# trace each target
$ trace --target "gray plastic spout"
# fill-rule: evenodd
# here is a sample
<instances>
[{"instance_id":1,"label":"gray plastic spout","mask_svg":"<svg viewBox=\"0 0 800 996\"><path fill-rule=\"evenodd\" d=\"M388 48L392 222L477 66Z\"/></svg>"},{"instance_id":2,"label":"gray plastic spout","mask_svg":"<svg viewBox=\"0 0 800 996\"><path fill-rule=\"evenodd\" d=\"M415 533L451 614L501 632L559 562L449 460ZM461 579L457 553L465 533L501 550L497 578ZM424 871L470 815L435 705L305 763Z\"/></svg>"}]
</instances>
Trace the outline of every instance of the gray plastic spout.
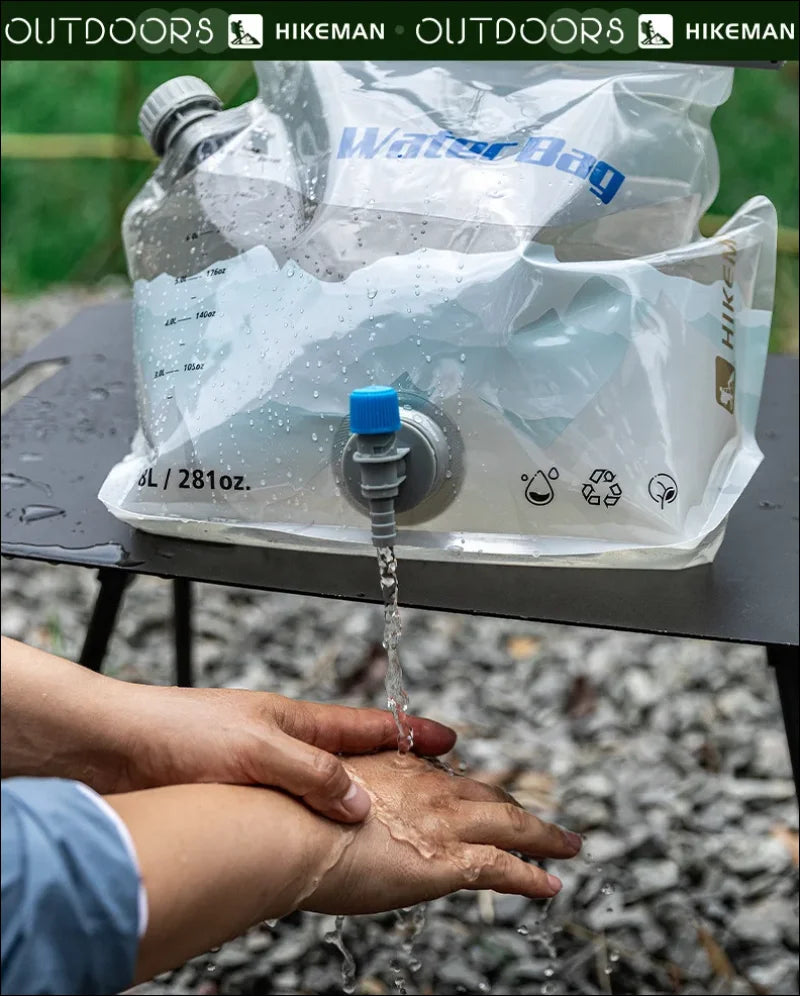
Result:
<instances>
[{"instance_id":1,"label":"gray plastic spout","mask_svg":"<svg viewBox=\"0 0 800 996\"><path fill-rule=\"evenodd\" d=\"M379 435L357 434L357 452L353 454L353 459L359 466L361 473L361 494L368 503L373 545L377 547L393 547L396 541L397 534L395 502L401 486L406 478L405 458L410 451L408 447L397 447L396 433L392 432Z\"/></svg>"}]
</instances>

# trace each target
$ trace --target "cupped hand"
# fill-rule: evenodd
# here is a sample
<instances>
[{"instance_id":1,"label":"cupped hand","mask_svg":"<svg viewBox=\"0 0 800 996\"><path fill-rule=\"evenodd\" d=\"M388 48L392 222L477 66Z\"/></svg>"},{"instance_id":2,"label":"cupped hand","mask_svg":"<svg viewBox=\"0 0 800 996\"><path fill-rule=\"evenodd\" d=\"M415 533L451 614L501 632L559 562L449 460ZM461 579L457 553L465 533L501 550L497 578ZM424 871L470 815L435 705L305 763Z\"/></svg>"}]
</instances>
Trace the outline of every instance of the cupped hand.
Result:
<instances>
[{"instance_id":1,"label":"cupped hand","mask_svg":"<svg viewBox=\"0 0 800 996\"><path fill-rule=\"evenodd\" d=\"M535 858L572 858L580 851L581 837L529 814L502 790L447 772L419 758L386 751L378 755L347 759L344 766L372 797L371 814L361 826L335 832L352 834L352 839L335 865L323 876L317 889L301 904L304 909L325 913L348 914L374 913L409 906L463 889L485 889L537 898L553 897L561 888L560 879L508 852L514 851Z\"/></svg>"},{"instance_id":2,"label":"cupped hand","mask_svg":"<svg viewBox=\"0 0 800 996\"><path fill-rule=\"evenodd\" d=\"M123 753L129 760L113 790L118 792L174 784L205 782L260 785L283 789L330 819L349 823L363 820L370 809L370 795L352 778L337 754L355 755L396 747L397 729L391 713L377 709L361 709L292 700L272 693L221 689L190 689L137 686L125 686L123 700L128 721L121 722L121 728L130 730ZM409 717L416 752L431 756L448 753L457 737L451 729L428 719Z\"/></svg>"}]
</instances>

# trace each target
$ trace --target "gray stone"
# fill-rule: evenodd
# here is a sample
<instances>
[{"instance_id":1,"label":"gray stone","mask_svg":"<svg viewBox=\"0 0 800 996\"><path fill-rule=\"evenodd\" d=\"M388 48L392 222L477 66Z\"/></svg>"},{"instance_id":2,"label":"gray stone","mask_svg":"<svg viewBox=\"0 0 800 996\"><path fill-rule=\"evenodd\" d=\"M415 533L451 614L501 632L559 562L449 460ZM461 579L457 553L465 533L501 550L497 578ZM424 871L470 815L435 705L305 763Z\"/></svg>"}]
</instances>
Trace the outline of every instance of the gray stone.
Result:
<instances>
[{"instance_id":1,"label":"gray stone","mask_svg":"<svg viewBox=\"0 0 800 996\"><path fill-rule=\"evenodd\" d=\"M797 959L790 956L758 964L748 964L746 970L747 977L772 995L779 992L797 994Z\"/></svg>"},{"instance_id":2,"label":"gray stone","mask_svg":"<svg viewBox=\"0 0 800 996\"><path fill-rule=\"evenodd\" d=\"M281 966L296 963L311 947L315 947L317 942L310 937L308 932L298 931L288 932L279 939L275 941L269 950L269 962L276 966Z\"/></svg>"},{"instance_id":3,"label":"gray stone","mask_svg":"<svg viewBox=\"0 0 800 996\"><path fill-rule=\"evenodd\" d=\"M583 795L601 799L607 799L613 796L615 788L613 778L606 772L598 769L589 771L573 779L568 786L569 795Z\"/></svg>"},{"instance_id":4,"label":"gray stone","mask_svg":"<svg viewBox=\"0 0 800 996\"><path fill-rule=\"evenodd\" d=\"M3 634L14 639L25 639L25 635L29 624L30 616L30 612L24 612L19 606L12 604L8 604L4 596L2 615L2 630Z\"/></svg>"},{"instance_id":5,"label":"gray stone","mask_svg":"<svg viewBox=\"0 0 800 996\"><path fill-rule=\"evenodd\" d=\"M532 914L532 902L525 897L519 896L494 894L493 899L493 904L496 922L515 926L519 926L527 916Z\"/></svg>"},{"instance_id":6,"label":"gray stone","mask_svg":"<svg viewBox=\"0 0 800 996\"><path fill-rule=\"evenodd\" d=\"M754 774L763 778L771 778L788 772L790 764L788 746L784 729L765 729L757 734L753 745L754 749L752 768Z\"/></svg>"},{"instance_id":7,"label":"gray stone","mask_svg":"<svg viewBox=\"0 0 800 996\"><path fill-rule=\"evenodd\" d=\"M483 975L472 968L462 955L445 960L437 969L438 980L445 985L458 986L464 986L469 993L479 993L486 980Z\"/></svg>"},{"instance_id":8,"label":"gray stone","mask_svg":"<svg viewBox=\"0 0 800 996\"><path fill-rule=\"evenodd\" d=\"M601 865L620 858L627 853L631 846L631 840L622 834L613 835L601 830L596 830L587 836L584 846L584 853L591 855L591 861Z\"/></svg>"},{"instance_id":9,"label":"gray stone","mask_svg":"<svg viewBox=\"0 0 800 996\"><path fill-rule=\"evenodd\" d=\"M251 959L252 951L247 949L243 942L239 941L234 941L223 946L219 952L214 956L213 960L219 970L225 970L236 969L248 963Z\"/></svg>"},{"instance_id":10,"label":"gray stone","mask_svg":"<svg viewBox=\"0 0 800 996\"><path fill-rule=\"evenodd\" d=\"M784 844L772 837L762 837L747 835L741 835L732 839L724 837L719 860L729 872L749 878L765 873L777 874L783 872L791 873L791 861L789 853Z\"/></svg>"},{"instance_id":11,"label":"gray stone","mask_svg":"<svg viewBox=\"0 0 800 996\"><path fill-rule=\"evenodd\" d=\"M717 699L717 707L722 715L728 718L738 720L752 720L762 716L764 708L763 703L756 698L750 690L745 687L734 687L721 694Z\"/></svg>"},{"instance_id":12,"label":"gray stone","mask_svg":"<svg viewBox=\"0 0 800 996\"><path fill-rule=\"evenodd\" d=\"M741 909L730 920L729 927L732 934L749 943L774 945L780 943L785 935L796 934L797 920L797 911L789 900L779 897L770 897Z\"/></svg>"},{"instance_id":13,"label":"gray stone","mask_svg":"<svg viewBox=\"0 0 800 996\"><path fill-rule=\"evenodd\" d=\"M671 860L663 860L661 861L638 861L632 871L635 881L635 891L638 900L673 889L678 884L680 877L680 870L677 864Z\"/></svg>"},{"instance_id":14,"label":"gray stone","mask_svg":"<svg viewBox=\"0 0 800 996\"><path fill-rule=\"evenodd\" d=\"M776 801L791 798L796 794L793 782L788 778L756 779L734 778L726 780L725 791L735 798L748 802L762 801L767 802Z\"/></svg>"},{"instance_id":15,"label":"gray stone","mask_svg":"<svg viewBox=\"0 0 800 996\"><path fill-rule=\"evenodd\" d=\"M638 708L649 708L659 699L661 692L657 681L654 681L649 672L639 668L635 668L626 672L623 682L623 688L625 696L630 702Z\"/></svg>"}]
</instances>

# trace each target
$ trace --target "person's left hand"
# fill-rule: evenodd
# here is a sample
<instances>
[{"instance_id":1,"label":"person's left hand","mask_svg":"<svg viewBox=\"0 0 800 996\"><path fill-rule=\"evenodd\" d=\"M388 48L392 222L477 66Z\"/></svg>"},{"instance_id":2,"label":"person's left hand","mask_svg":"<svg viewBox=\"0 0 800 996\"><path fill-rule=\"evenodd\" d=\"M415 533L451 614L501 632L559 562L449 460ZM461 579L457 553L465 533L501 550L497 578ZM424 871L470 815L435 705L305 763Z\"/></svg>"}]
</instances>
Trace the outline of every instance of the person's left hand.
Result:
<instances>
[{"instance_id":1,"label":"person's left hand","mask_svg":"<svg viewBox=\"0 0 800 996\"><path fill-rule=\"evenodd\" d=\"M206 782L265 785L286 790L322 814L337 821L352 822L363 820L370 808L369 796L350 776L336 754L356 755L394 748L397 744L397 728L390 712L377 709L361 709L292 700L276 694L241 690L168 688L148 686L123 686L125 711L131 720L120 725L132 731L122 753L130 760L112 791L119 792L171 784ZM455 731L431 720L408 716L414 735L414 752L434 757L451 751L456 739Z\"/></svg>"}]
</instances>

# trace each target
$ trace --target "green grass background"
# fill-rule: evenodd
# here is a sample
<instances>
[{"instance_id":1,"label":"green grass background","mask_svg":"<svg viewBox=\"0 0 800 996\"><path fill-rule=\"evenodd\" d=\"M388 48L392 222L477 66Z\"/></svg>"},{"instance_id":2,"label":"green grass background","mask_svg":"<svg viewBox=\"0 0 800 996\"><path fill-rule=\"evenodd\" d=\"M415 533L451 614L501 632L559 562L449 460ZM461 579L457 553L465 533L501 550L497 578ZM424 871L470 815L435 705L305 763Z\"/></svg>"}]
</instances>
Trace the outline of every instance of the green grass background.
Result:
<instances>
[{"instance_id":1,"label":"green grass background","mask_svg":"<svg viewBox=\"0 0 800 996\"><path fill-rule=\"evenodd\" d=\"M115 159L2 159L2 290L12 295L34 294L56 283L95 283L110 274L124 274L125 266L118 232L122 210L153 168L150 163ZM255 80L244 63L166 62L11 62L3 65L1 98L3 134L87 133L136 135L136 118L141 101L154 86L177 74L195 74L207 80L228 103L238 103L255 95ZM713 126L719 149L721 169L720 191L710 213L730 216L748 197L764 193L775 203L782 228L798 229L798 117L797 62L776 71L737 69L731 99L714 115ZM797 353L798 303L796 240L794 252L780 254L772 349Z\"/></svg>"}]
</instances>

